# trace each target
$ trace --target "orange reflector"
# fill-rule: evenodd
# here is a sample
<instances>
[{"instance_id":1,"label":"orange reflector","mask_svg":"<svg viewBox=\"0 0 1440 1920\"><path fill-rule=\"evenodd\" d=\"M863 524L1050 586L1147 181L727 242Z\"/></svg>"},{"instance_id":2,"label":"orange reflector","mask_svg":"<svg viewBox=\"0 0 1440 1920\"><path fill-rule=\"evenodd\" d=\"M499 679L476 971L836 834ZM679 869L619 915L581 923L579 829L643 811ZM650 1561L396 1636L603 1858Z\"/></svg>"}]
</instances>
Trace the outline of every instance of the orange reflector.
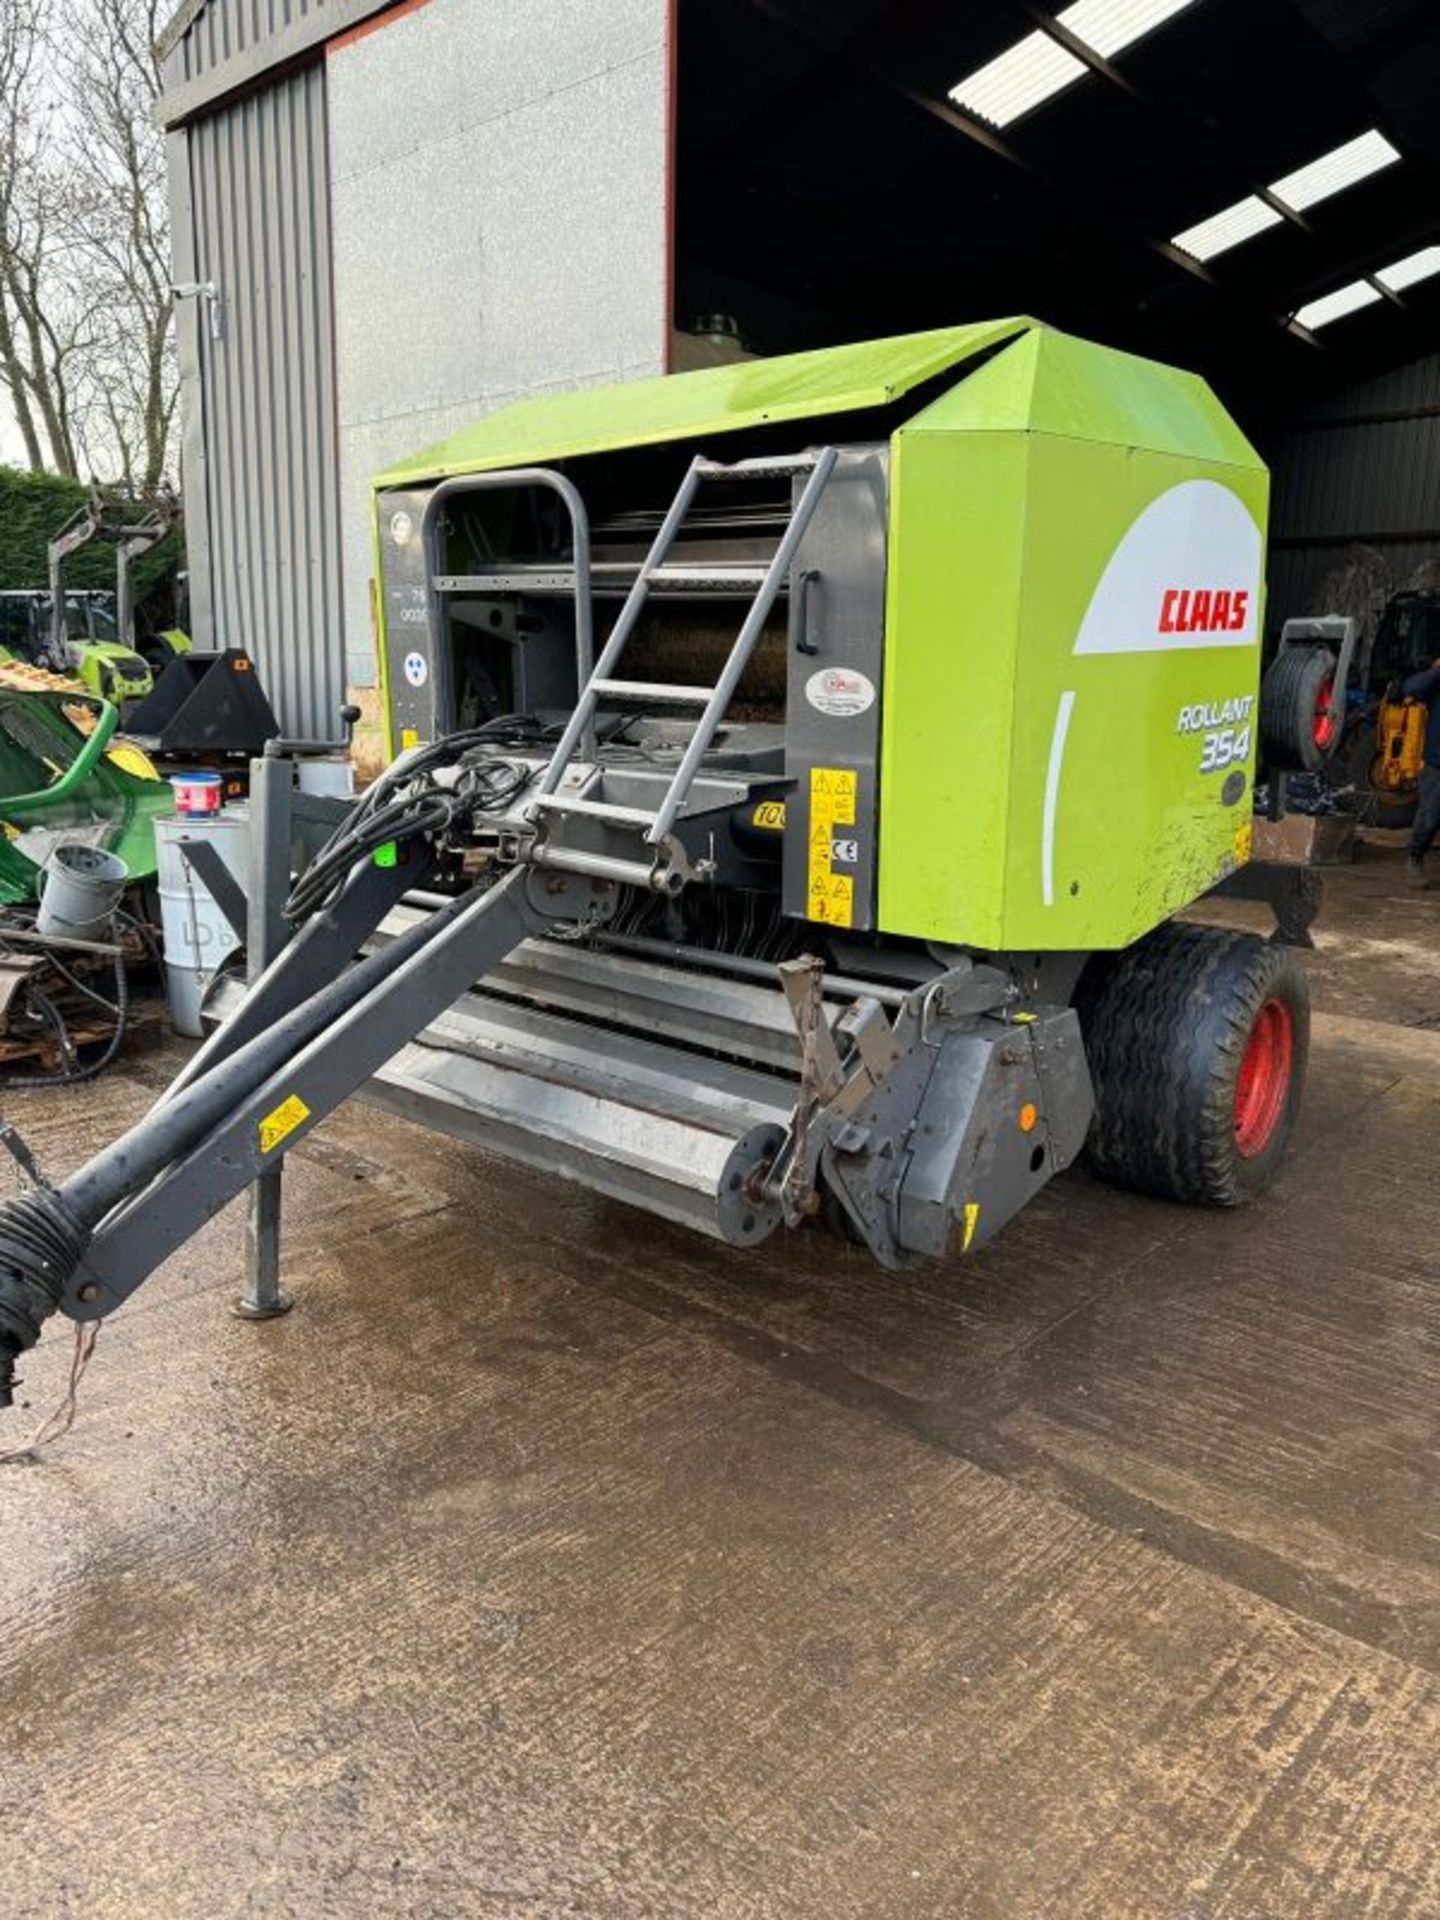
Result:
<instances>
[{"instance_id":1,"label":"orange reflector","mask_svg":"<svg viewBox=\"0 0 1440 1920\"><path fill-rule=\"evenodd\" d=\"M1029 1134L1035 1127L1038 1120L1038 1109L1034 1103L1027 1102L1021 1108L1018 1116L1020 1129L1024 1133Z\"/></svg>"}]
</instances>

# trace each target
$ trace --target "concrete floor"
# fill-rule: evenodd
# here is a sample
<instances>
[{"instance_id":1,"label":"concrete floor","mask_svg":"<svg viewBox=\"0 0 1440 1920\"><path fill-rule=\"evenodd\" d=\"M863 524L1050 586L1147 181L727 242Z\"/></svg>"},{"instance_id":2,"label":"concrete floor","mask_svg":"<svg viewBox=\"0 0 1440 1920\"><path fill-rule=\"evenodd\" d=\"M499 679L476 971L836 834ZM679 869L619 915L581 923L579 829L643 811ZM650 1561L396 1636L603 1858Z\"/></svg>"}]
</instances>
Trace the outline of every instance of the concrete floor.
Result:
<instances>
[{"instance_id":1,"label":"concrete floor","mask_svg":"<svg viewBox=\"0 0 1440 1920\"><path fill-rule=\"evenodd\" d=\"M1274 1196L1245 1215L1201 1215L1066 1177L974 1262L890 1277L817 1234L740 1256L352 1106L291 1162L289 1260L299 1310L262 1328L230 1319L240 1235L227 1215L104 1329L72 1434L35 1464L0 1468L0 1779L8 1836L0 1908L6 1916L338 1917L942 1917L946 1920L1432 1920L1440 1911L1440 1308L1435 1151L1440 1102L1440 899L1403 895L1393 855L1338 876L1314 969L1320 1004L1307 1110ZM85 1094L9 1103L55 1174L139 1110L173 1065L174 1051L144 1056ZM50 1339L27 1369L32 1418L59 1396L69 1331Z\"/></svg>"}]
</instances>

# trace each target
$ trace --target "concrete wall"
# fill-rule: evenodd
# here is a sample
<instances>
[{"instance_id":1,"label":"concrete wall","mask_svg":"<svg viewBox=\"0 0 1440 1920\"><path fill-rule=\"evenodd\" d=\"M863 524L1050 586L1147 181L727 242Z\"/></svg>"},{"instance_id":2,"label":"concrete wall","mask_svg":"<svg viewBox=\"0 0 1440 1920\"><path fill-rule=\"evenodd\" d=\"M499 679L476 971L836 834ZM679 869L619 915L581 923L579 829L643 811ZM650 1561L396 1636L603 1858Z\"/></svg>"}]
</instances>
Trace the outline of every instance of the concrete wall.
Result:
<instances>
[{"instance_id":1,"label":"concrete wall","mask_svg":"<svg viewBox=\"0 0 1440 1920\"><path fill-rule=\"evenodd\" d=\"M337 396L346 658L351 684L366 685L375 676L369 603L368 482L380 468L512 399L557 388L661 372L668 330L666 203L667 0L548 0L431 0L416 11L386 17L329 47L328 70Z\"/></svg>"}]
</instances>

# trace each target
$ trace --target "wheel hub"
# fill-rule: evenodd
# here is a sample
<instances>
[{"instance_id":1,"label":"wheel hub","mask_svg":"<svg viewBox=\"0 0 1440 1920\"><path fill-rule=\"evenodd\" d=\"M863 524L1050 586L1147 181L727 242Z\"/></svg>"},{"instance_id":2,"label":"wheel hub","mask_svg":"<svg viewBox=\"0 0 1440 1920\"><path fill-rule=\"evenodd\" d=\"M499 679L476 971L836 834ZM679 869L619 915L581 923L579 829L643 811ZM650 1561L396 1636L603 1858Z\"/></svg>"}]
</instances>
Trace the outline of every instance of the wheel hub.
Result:
<instances>
[{"instance_id":1,"label":"wheel hub","mask_svg":"<svg viewBox=\"0 0 1440 1920\"><path fill-rule=\"evenodd\" d=\"M1291 1010L1280 1000L1269 1000L1261 1007L1242 1056L1235 1094L1235 1126L1237 1150L1243 1158L1253 1158L1267 1147L1287 1102L1293 1070L1294 1034Z\"/></svg>"},{"instance_id":2,"label":"wheel hub","mask_svg":"<svg viewBox=\"0 0 1440 1920\"><path fill-rule=\"evenodd\" d=\"M1334 706L1334 676L1326 678L1318 689L1312 723L1313 740L1318 748L1328 751L1334 740L1337 727L1337 718Z\"/></svg>"}]
</instances>

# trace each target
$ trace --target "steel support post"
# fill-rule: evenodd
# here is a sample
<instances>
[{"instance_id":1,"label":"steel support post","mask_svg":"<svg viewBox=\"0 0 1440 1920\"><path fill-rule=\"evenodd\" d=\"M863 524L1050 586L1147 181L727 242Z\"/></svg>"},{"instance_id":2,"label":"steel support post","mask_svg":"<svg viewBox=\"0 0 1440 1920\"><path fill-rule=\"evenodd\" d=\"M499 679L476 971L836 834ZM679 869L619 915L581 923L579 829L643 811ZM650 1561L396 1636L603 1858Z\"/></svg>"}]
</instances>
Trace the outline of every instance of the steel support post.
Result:
<instances>
[{"instance_id":1,"label":"steel support post","mask_svg":"<svg viewBox=\"0 0 1440 1920\"><path fill-rule=\"evenodd\" d=\"M248 979L253 983L284 946L289 933L281 911L290 888L291 872L293 761L265 754L251 762L250 807L251 828L247 941ZM283 1315L293 1306L293 1298L280 1283L280 1258L283 1162L262 1174L250 1190L245 1231L245 1289L231 1304L236 1316L259 1321Z\"/></svg>"}]
</instances>

